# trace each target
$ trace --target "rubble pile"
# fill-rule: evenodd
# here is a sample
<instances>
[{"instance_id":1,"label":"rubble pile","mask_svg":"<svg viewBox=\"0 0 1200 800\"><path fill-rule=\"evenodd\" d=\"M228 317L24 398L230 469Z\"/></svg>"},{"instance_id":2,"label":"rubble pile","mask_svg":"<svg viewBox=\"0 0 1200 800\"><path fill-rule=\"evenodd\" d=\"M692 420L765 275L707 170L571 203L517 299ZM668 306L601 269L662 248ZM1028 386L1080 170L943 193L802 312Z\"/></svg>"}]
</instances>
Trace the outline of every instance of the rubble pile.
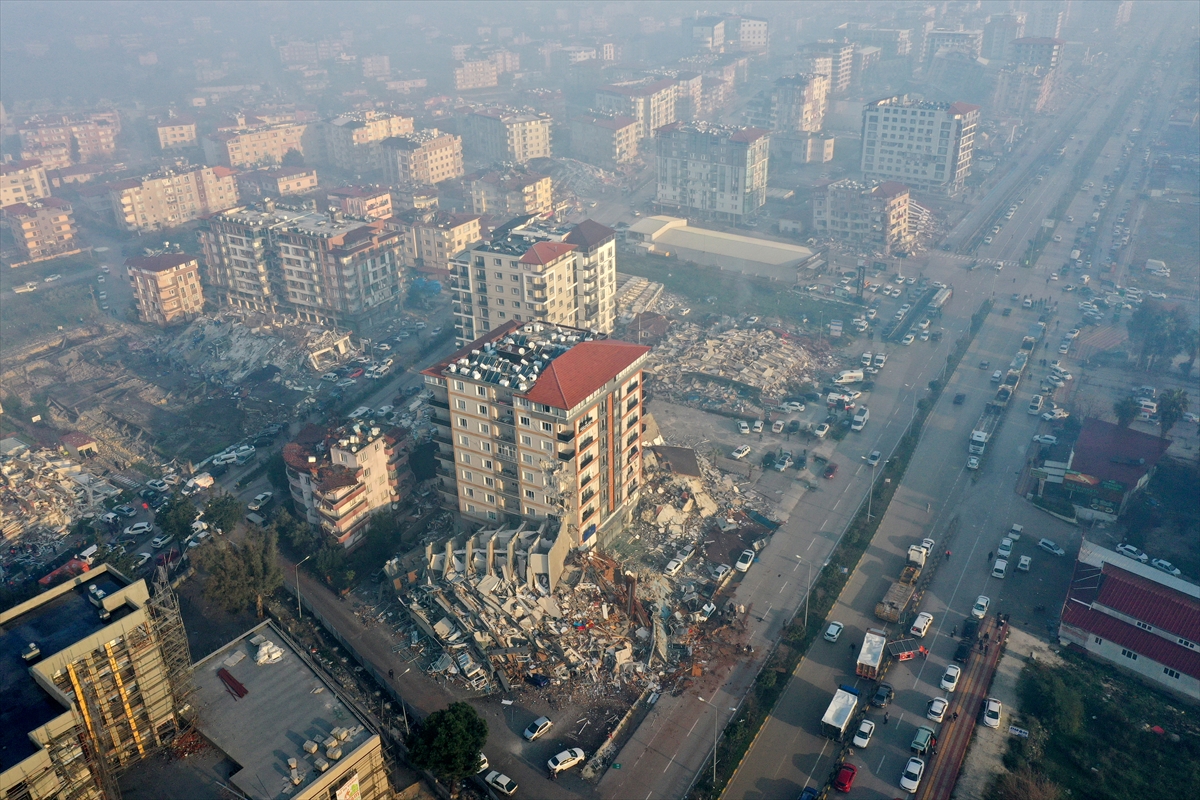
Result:
<instances>
[{"instance_id":1,"label":"rubble pile","mask_svg":"<svg viewBox=\"0 0 1200 800\"><path fill-rule=\"evenodd\" d=\"M663 296L664 286L660 283L650 281L644 277L627 275L618 273L617 278L619 287L617 292L616 303L618 315L634 315L655 309L659 304Z\"/></svg>"}]
</instances>

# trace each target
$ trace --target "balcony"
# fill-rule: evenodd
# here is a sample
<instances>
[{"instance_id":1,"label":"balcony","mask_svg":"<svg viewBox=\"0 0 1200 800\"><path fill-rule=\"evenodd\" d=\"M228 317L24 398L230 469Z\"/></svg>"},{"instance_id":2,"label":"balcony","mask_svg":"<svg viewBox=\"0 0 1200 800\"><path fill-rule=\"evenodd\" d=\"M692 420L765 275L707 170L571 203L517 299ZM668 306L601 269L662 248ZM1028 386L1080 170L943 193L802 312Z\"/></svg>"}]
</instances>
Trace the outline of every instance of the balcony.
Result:
<instances>
[{"instance_id":1,"label":"balcony","mask_svg":"<svg viewBox=\"0 0 1200 800\"><path fill-rule=\"evenodd\" d=\"M590 454L582 460L579 465L579 469L584 469L589 465L595 460L595 456Z\"/></svg>"},{"instance_id":2,"label":"balcony","mask_svg":"<svg viewBox=\"0 0 1200 800\"><path fill-rule=\"evenodd\" d=\"M510 432L502 430L497 430L495 438L500 441L512 444L516 443L515 435Z\"/></svg>"},{"instance_id":3,"label":"balcony","mask_svg":"<svg viewBox=\"0 0 1200 800\"><path fill-rule=\"evenodd\" d=\"M560 461L569 462L573 460L576 454L574 450L569 450L567 451L563 451L558 453L558 457Z\"/></svg>"},{"instance_id":4,"label":"balcony","mask_svg":"<svg viewBox=\"0 0 1200 800\"><path fill-rule=\"evenodd\" d=\"M443 401L434 397L432 397L426 401L430 406L448 411L451 409L447 401Z\"/></svg>"},{"instance_id":5,"label":"balcony","mask_svg":"<svg viewBox=\"0 0 1200 800\"><path fill-rule=\"evenodd\" d=\"M575 433L573 429L572 430L564 431L557 434L557 438L560 443L569 443L573 441L575 437Z\"/></svg>"},{"instance_id":6,"label":"balcony","mask_svg":"<svg viewBox=\"0 0 1200 800\"><path fill-rule=\"evenodd\" d=\"M581 451L586 450L591 444L595 442L595 436L590 435L581 442L578 448Z\"/></svg>"}]
</instances>

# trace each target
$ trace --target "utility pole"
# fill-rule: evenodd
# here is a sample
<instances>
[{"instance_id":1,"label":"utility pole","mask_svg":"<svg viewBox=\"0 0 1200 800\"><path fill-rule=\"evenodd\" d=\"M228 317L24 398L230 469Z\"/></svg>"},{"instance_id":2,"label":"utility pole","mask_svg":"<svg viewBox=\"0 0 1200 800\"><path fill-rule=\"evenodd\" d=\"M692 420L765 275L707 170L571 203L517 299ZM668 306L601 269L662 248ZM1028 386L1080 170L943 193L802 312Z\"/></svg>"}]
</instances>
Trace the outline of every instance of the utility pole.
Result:
<instances>
[{"instance_id":1,"label":"utility pole","mask_svg":"<svg viewBox=\"0 0 1200 800\"><path fill-rule=\"evenodd\" d=\"M300 577L300 566L312 556L311 554L296 564L296 592L297 596L298 618L302 620L302 607L301 600Z\"/></svg>"}]
</instances>

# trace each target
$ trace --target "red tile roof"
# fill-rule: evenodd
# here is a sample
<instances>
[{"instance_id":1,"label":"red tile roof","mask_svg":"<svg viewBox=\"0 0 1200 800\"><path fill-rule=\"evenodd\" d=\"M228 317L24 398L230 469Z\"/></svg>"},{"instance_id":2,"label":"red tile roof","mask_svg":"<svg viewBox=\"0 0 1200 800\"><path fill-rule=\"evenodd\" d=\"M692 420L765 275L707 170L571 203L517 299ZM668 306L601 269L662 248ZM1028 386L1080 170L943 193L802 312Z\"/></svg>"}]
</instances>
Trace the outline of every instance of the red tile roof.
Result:
<instances>
[{"instance_id":1,"label":"red tile roof","mask_svg":"<svg viewBox=\"0 0 1200 800\"><path fill-rule=\"evenodd\" d=\"M59 439L63 444L77 449L90 444L96 444L96 440L84 432L79 431L75 431L64 435Z\"/></svg>"},{"instance_id":2,"label":"red tile roof","mask_svg":"<svg viewBox=\"0 0 1200 800\"><path fill-rule=\"evenodd\" d=\"M1141 656L1150 659L1194 678L1200 678L1200 652L1192 650L1160 636L1143 630L1100 611L1094 610L1079 602L1069 600L1064 608L1061 620L1064 625L1081 629L1101 638L1108 640Z\"/></svg>"},{"instance_id":3,"label":"red tile roof","mask_svg":"<svg viewBox=\"0 0 1200 800\"><path fill-rule=\"evenodd\" d=\"M576 249L575 245L562 242L540 241L533 245L519 261L524 264L546 265L556 260L566 253Z\"/></svg>"},{"instance_id":4,"label":"red tile roof","mask_svg":"<svg viewBox=\"0 0 1200 800\"><path fill-rule=\"evenodd\" d=\"M1110 563L1105 563L1096 602L1158 628L1200 644L1200 601L1187 595L1122 569Z\"/></svg>"},{"instance_id":5,"label":"red tile roof","mask_svg":"<svg viewBox=\"0 0 1200 800\"><path fill-rule=\"evenodd\" d=\"M532 402L563 409L571 409L651 350L649 347L615 340L599 340L590 342L581 342L548 364L526 396Z\"/></svg>"},{"instance_id":6,"label":"red tile roof","mask_svg":"<svg viewBox=\"0 0 1200 800\"><path fill-rule=\"evenodd\" d=\"M1130 491L1144 475L1155 466L1171 443L1161 438L1093 418L1085 419L1074 447L1071 470L1100 479L1118 481L1124 485L1124 491Z\"/></svg>"},{"instance_id":7,"label":"red tile roof","mask_svg":"<svg viewBox=\"0 0 1200 800\"><path fill-rule=\"evenodd\" d=\"M590 219L586 219L581 222L564 238L565 242L578 246L585 251L589 251L598 246L607 242L615 237L615 230Z\"/></svg>"},{"instance_id":8,"label":"red tile roof","mask_svg":"<svg viewBox=\"0 0 1200 800\"><path fill-rule=\"evenodd\" d=\"M0 164L0 174L8 174L36 167L42 166L42 161L38 159L24 159Z\"/></svg>"}]
</instances>

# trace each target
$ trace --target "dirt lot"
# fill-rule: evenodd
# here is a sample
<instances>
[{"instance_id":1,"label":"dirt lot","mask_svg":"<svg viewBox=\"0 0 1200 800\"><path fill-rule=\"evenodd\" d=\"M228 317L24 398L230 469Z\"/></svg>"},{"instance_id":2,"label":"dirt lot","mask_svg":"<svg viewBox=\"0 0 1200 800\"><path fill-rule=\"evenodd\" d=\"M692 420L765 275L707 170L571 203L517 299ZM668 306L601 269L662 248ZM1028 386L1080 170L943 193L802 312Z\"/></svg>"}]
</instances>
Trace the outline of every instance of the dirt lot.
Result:
<instances>
[{"instance_id":1,"label":"dirt lot","mask_svg":"<svg viewBox=\"0 0 1200 800\"><path fill-rule=\"evenodd\" d=\"M1167 283L1179 293L1183 296L1194 296L1196 292L1197 270L1196 253L1200 251L1200 229L1196 227L1197 206L1193 203L1168 203L1162 198L1147 201L1138 236L1134 240L1134 253L1131 259L1132 266L1143 267L1147 259L1160 259L1172 269L1172 277ZM1162 283L1160 279L1146 276L1139 282L1148 286L1154 283Z\"/></svg>"}]
</instances>

